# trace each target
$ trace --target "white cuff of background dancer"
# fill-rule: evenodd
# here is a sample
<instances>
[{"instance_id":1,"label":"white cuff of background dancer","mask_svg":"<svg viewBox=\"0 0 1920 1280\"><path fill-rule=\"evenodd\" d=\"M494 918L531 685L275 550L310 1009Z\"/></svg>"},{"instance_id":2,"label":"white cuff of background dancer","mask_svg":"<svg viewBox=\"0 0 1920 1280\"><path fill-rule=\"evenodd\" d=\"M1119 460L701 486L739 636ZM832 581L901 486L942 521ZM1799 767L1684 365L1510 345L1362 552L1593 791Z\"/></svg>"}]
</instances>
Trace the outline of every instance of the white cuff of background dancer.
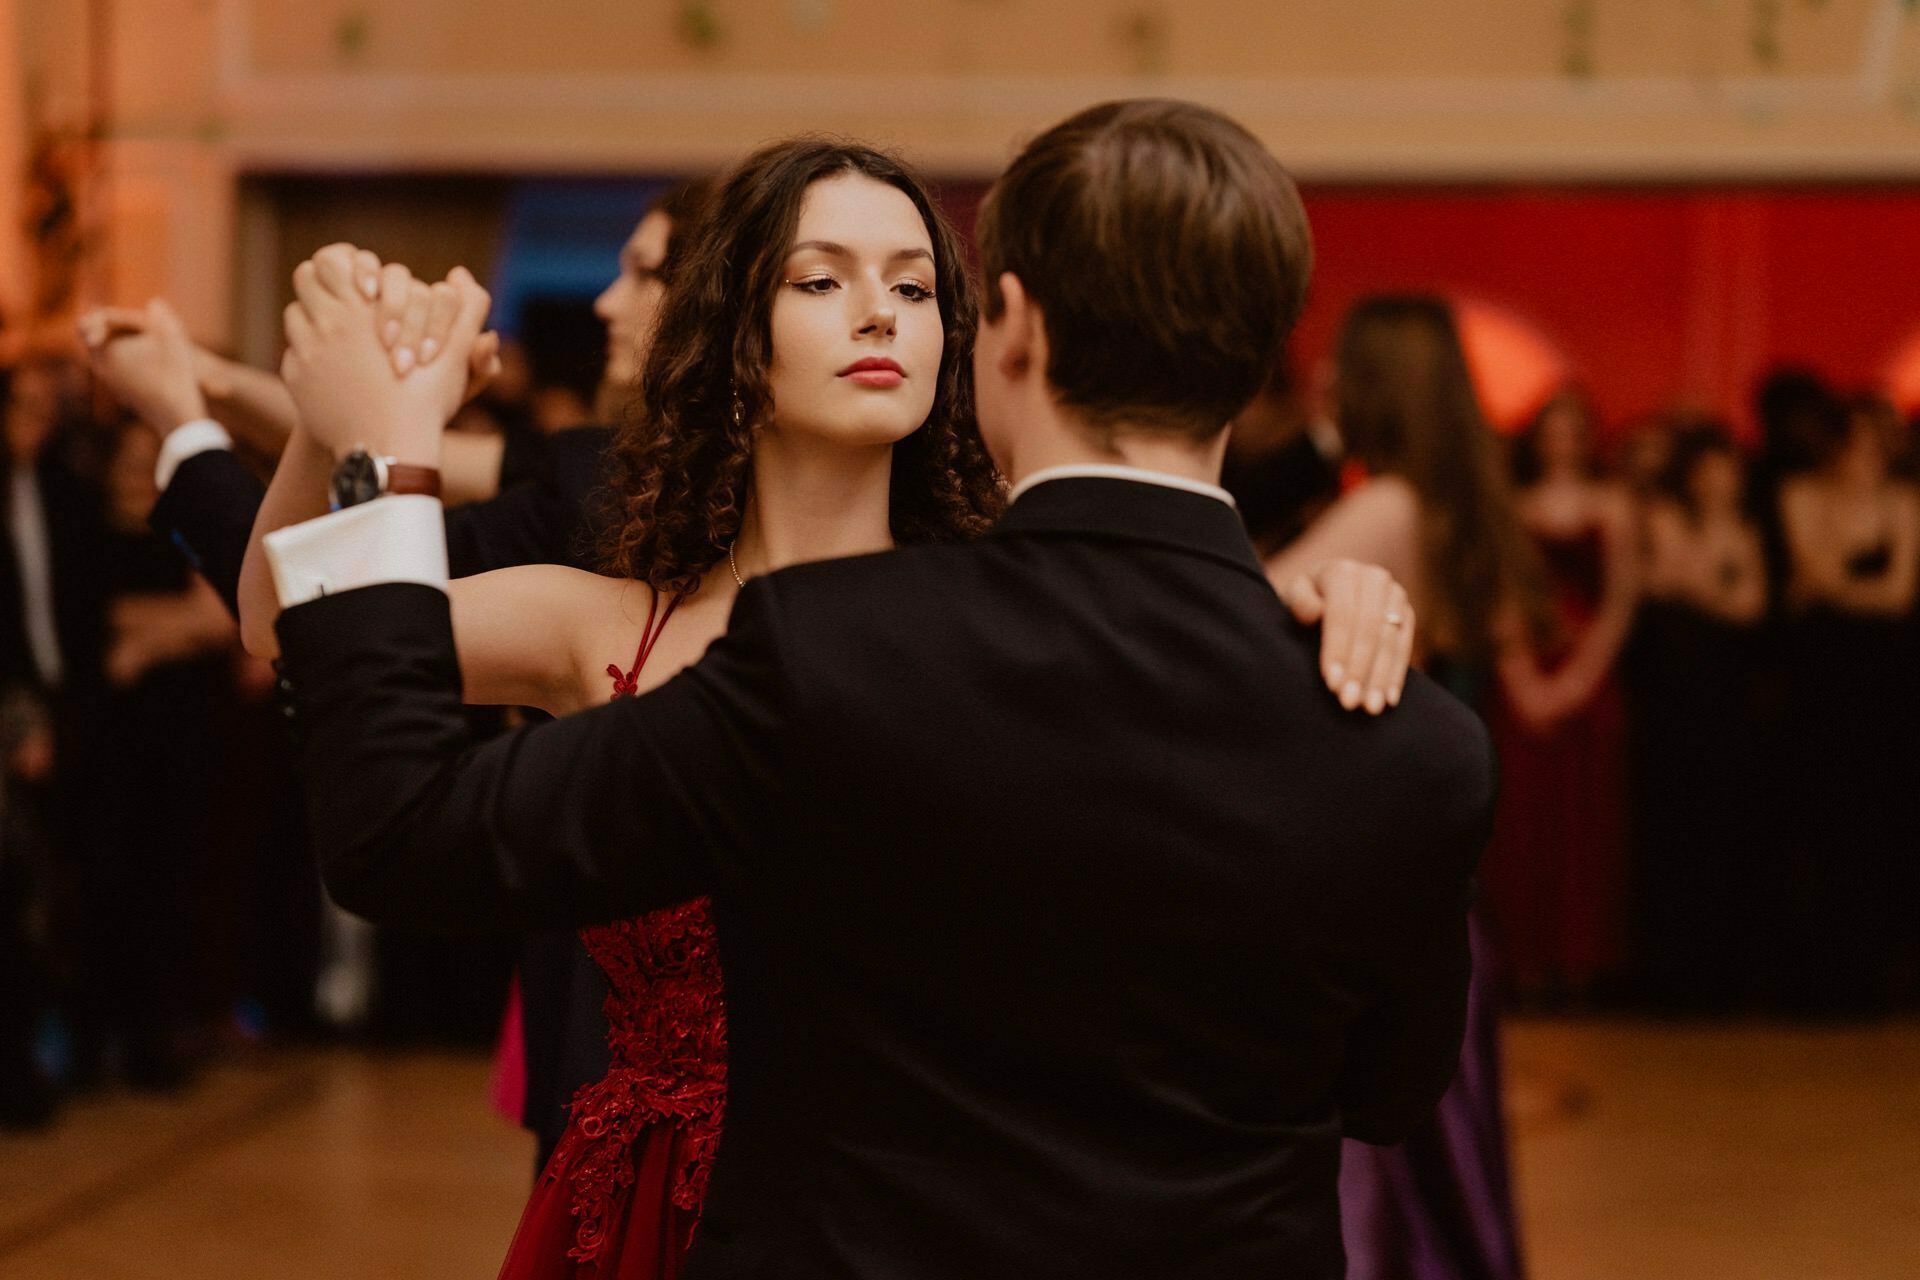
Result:
<instances>
[{"instance_id":1,"label":"white cuff of background dancer","mask_svg":"<svg viewBox=\"0 0 1920 1280\"><path fill-rule=\"evenodd\" d=\"M160 491L165 491L179 466L191 457L212 450L232 450L233 442L229 433L211 418L201 418L184 423L168 434L161 444L157 457L155 472L156 484Z\"/></svg>"},{"instance_id":2,"label":"white cuff of background dancer","mask_svg":"<svg viewBox=\"0 0 1920 1280\"><path fill-rule=\"evenodd\" d=\"M392 583L415 583L446 590L449 579L443 508L440 500L422 494L385 496L267 534L264 543L280 605L284 609L329 595L362 587Z\"/></svg>"}]
</instances>

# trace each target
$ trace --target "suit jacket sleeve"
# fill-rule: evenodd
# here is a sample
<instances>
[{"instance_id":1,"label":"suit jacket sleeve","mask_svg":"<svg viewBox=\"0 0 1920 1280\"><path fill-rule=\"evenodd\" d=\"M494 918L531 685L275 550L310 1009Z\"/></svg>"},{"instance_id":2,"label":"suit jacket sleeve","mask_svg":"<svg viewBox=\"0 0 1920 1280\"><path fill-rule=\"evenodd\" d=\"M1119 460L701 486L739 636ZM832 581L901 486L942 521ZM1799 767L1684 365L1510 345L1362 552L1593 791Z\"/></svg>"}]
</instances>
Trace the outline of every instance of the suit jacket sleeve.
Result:
<instances>
[{"instance_id":1,"label":"suit jacket sleeve","mask_svg":"<svg viewBox=\"0 0 1920 1280\"><path fill-rule=\"evenodd\" d=\"M513 485L492 499L450 509L445 516L449 571L456 578L514 566L564 562L565 539L573 521L553 486L545 476Z\"/></svg>"},{"instance_id":2,"label":"suit jacket sleeve","mask_svg":"<svg viewBox=\"0 0 1920 1280\"><path fill-rule=\"evenodd\" d=\"M1346 1072L1340 1093L1344 1135L1373 1145L1400 1143L1429 1118L1459 1071L1472 972L1469 913L1473 892L1473 870L1491 832L1495 778L1493 750L1482 731L1476 744L1460 744L1464 766L1440 781L1420 814L1429 837L1413 861L1426 873L1411 877L1405 908L1393 927L1400 946L1383 957L1379 999L1349 1033Z\"/></svg>"},{"instance_id":3,"label":"suit jacket sleeve","mask_svg":"<svg viewBox=\"0 0 1920 1280\"><path fill-rule=\"evenodd\" d=\"M785 684L777 659L772 586L755 581L740 595L729 632L697 663L651 693L475 744L464 720L447 596L434 588L397 583L345 592L286 610L278 622L286 678L294 703L316 852L327 887L344 908L371 919L458 930L572 927L624 918L702 894L739 872L777 789Z\"/></svg>"},{"instance_id":4,"label":"suit jacket sleeve","mask_svg":"<svg viewBox=\"0 0 1920 1280\"><path fill-rule=\"evenodd\" d=\"M172 542L216 591L230 612L238 616L237 596L241 570L254 520L264 499L265 487L230 449L209 449L183 460L150 513L149 523L156 533Z\"/></svg>"},{"instance_id":5,"label":"suit jacket sleeve","mask_svg":"<svg viewBox=\"0 0 1920 1280\"><path fill-rule=\"evenodd\" d=\"M602 428L586 427L568 430L540 442L537 453L510 439L511 455L502 463L502 490L496 498L453 509L447 514L447 541L450 573L457 578L527 564L569 564L585 568L583 543L590 540L588 498L611 434ZM509 471L526 478L507 485Z\"/></svg>"}]
</instances>

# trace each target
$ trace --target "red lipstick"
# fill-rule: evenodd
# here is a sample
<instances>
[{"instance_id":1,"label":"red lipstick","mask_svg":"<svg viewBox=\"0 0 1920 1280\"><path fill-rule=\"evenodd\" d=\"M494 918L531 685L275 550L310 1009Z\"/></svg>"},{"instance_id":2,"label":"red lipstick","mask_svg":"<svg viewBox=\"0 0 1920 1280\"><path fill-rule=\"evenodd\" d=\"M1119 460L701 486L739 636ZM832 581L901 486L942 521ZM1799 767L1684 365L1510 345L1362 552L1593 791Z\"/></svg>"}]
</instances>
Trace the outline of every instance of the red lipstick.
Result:
<instances>
[{"instance_id":1,"label":"red lipstick","mask_svg":"<svg viewBox=\"0 0 1920 1280\"><path fill-rule=\"evenodd\" d=\"M891 388L899 385L906 377L904 369L893 359L882 357L868 357L854 362L841 371L838 376L851 380L862 386L878 388Z\"/></svg>"}]
</instances>

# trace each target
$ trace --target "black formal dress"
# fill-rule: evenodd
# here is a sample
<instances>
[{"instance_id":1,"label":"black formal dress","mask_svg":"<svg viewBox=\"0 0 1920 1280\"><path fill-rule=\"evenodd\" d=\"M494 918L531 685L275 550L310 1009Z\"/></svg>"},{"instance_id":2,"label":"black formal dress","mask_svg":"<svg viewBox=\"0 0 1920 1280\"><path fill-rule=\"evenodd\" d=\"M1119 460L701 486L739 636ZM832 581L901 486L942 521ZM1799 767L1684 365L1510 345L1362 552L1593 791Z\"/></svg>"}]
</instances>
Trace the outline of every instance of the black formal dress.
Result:
<instances>
[{"instance_id":1,"label":"black formal dress","mask_svg":"<svg viewBox=\"0 0 1920 1280\"><path fill-rule=\"evenodd\" d=\"M1785 827L1791 847L1788 863L1791 890L1783 947L1793 954L1794 968L1784 984L1787 1004L1797 1012L1846 1016L1887 1012L1900 982L1896 970L1913 905L1906 897L1915 849L1905 818L1913 791L1913 678L1906 618L1868 615L1819 604L1789 618L1785 641L1790 663L1789 739L1794 750L1782 788L1792 797ZM1847 559L1846 573L1860 583L1879 580L1893 571L1892 546L1883 543L1862 548Z\"/></svg>"},{"instance_id":2,"label":"black formal dress","mask_svg":"<svg viewBox=\"0 0 1920 1280\"><path fill-rule=\"evenodd\" d=\"M502 469L503 488L497 498L448 511L447 530L450 569L456 577L525 564L552 563L591 568L598 507L594 499L611 430L588 426L532 441L523 435L511 437ZM537 1168L543 1165L565 1129L568 1103L580 1086L599 1080L608 1067L607 1028L602 1010L607 983L571 929L533 934L525 940L519 964L527 1083L522 1120L537 1137ZM150 523L181 550L236 612L239 577L253 521L265 494L261 483L230 450L209 450L183 460L154 508Z\"/></svg>"},{"instance_id":3,"label":"black formal dress","mask_svg":"<svg viewBox=\"0 0 1920 1280\"><path fill-rule=\"evenodd\" d=\"M89 962L107 971L102 993L111 1001L109 1023L123 1035L125 1072L137 1083L163 1087L186 1079L173 1041L190 1013L191 917L194 885L204 867L217 750L215 716L230 673L230 653L221 651L156 665L130 685L110 687L104 703L109 732L101 740L91 798L102 827L102 858L89 871L86 918ZM190 572L164 541L149 532L110 532L105 569L110 597L181 593L191 585Z\"/></svg>"},{"instance_id":4,"label":"black formal dress","mask_svg":"<svg viewBox=\"0 0 1920 1280\"><path fill-rule=\"evenodd\" d=\"M1759 624L1740 625L1678 600L1650 599L1641 604L1623 666L1630 707L1635 922L1641 970L1649 993L1662 1007L1678 1012L1725 1013L1757 994L1766 954L1783 941L1760 927L1764 868L1757 852L1765 846L1770 805L1762 661L1765 636Z\"/></svg>"},{"instance_id":5,"label":"black formal dress","mask_svg":"<svg viewBox=\"0 0 1920 1280\"><path fill-rule=\"evenodd\" d=\"M339 902L370 917L452 927L589 925L710 894L727 988L729 1088L725 1126L687 1272L690 1277L1337 1277L1344 1271L1336 1186L1341 1134L1391 1143L1431 1113L1457 1064L1466 995L1468 883L1491 820L1494 766L1487 734L1468 709L1416 674L1395 716L1349 717L1320 684L1312 647L1269 588L1235 512L1212 498L1146 483L1082 477L1036 486L983 542L800 566L747 584L725 638L659 690L475 746L466 733L446 594L406 583L347 590L282 612L279 629L324 875Z\"/></svg>"}]
</instances>

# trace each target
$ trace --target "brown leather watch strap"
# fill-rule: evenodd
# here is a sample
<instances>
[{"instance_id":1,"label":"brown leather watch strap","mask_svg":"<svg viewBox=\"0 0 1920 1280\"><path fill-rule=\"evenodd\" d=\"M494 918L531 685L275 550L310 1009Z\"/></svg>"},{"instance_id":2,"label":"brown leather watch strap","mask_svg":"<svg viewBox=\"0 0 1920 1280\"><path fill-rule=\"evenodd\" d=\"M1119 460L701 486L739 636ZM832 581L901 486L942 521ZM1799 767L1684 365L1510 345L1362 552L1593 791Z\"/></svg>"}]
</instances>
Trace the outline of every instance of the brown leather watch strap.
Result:
<instances>
[{"instance_id":1,"label":"brown leather watch strap","mask_svg":"<svg viewBox=\"0 0 1920 1280\"><path fill-rule=\"evenodd\" d=\"M442 494L441 472L436 468L394 462L386 465L387 481L386 493L391 494L420 494L437 498Z\"/></svg>"}]
</instances>

